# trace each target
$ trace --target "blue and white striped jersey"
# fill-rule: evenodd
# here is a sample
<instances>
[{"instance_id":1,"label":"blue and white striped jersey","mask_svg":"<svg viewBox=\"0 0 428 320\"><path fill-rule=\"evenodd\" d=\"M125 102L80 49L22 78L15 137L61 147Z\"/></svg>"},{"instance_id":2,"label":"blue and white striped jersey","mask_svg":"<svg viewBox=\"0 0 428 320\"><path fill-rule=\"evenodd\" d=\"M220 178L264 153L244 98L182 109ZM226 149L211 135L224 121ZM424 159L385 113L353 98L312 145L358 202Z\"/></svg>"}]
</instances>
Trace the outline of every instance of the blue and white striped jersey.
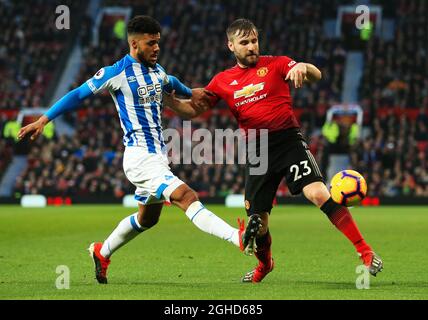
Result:
<instances>
[{"instance_id":1,"label":"blue and white striped jersey","mask_svg":"<svg viewBox=\"0 0 428 320\"><path fill-rule=\"evenodd\" d=\"M170 93L171 89L168 76L163 68L158 64L154 67L148 67L138 62L128 54L113 65L102 68L90 79L85 82L94 94L103 89L109 90L117 109L124 135L123 139L125 146L140 146L145 148L148 153L158 153L165 152L165 144L162 133L161 119L162 105L162 95L164 90Z\"/></svg>"}]
</instances>

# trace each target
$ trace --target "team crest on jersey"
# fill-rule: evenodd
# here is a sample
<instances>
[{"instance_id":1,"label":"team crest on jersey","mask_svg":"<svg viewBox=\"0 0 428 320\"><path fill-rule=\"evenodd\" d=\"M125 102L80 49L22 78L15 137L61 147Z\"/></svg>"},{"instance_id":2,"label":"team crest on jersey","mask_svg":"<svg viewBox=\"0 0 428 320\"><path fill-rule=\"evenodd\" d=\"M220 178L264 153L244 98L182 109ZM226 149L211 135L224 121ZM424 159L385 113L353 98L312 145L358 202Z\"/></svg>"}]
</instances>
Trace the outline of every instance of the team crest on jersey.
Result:
<instances>
[{"instance_id":1,"label":"team crest on jersey","mask_svg":"<svg viewBox=\"0 0 428 320\"><path fill-rule=\"evenodd\" d=\"M260 77L262 77L266 76L267 72L268 74L268 68L266 67L261 67L263 68L259 68L257 71L257 75Z\"/></svg>"},{"instance_id":2,"label":"team crest on jersey","mask_svg":"<svg viewBox=\"0 0 428 320\"><path fill-rule=\"evenodd\" d=\"M235 91L234 94L234 98L237 99L243 97L247 98L252 96L256 94L255 93L264 89L264 82L257 84L250 84L246 86L245 86L240 90Z\"/></svg>"},{"instance_id":3,"label":"team crest on jersey","mask_svg":"<svg viewBox=\"0 0 428 320\"><path fill-rule=\"evenodd\" d=\"M105 72L104 68L101 68L101 69L97 71L97 72L94 76L94 78L98 80L99 79L100 79L104 76Z\"/></svg>"}]
</instances>

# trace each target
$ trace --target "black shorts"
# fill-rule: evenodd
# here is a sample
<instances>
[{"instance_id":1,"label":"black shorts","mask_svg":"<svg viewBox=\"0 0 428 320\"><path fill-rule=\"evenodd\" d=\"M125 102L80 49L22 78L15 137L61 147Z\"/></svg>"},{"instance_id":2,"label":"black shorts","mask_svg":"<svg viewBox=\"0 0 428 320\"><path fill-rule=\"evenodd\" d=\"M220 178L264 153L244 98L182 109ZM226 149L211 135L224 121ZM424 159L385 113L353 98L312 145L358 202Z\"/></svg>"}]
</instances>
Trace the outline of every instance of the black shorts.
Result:
<instances>
[{"instance_id":1,"label":"black shorts","mask_svg":"<svg viewBox=\"0 0 428 320\"><path fill-rule=\"evenodd\" d=\"M323 183L323 178L319 168L306 142L298 128L293 128L285 130L279 131L268 134L268 144L259 143L252 147L248 144L245 187L245 205L248 215L264 212L270 212L272 208L272 204L281 180L285 177L288 188L293 196L301 193L303 188L310 183L319 181ZM267 160L262 156L268 154ZM265 160L265 165L260 163ZM265 170L261 170L264 166Z\"/></svg>"}]
</instances>

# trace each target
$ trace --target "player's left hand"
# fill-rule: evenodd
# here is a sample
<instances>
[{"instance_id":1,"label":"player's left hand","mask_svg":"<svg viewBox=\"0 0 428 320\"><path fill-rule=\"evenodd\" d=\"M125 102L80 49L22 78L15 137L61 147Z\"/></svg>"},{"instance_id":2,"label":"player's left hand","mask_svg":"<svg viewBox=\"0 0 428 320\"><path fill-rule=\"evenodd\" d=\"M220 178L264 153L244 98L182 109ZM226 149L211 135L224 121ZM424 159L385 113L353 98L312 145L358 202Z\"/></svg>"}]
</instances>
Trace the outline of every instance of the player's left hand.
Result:
<instances>
[{"instance_id":1,"label":"player's left hand","mask_svg":"<svg viewBox=\"0 0 428 320\"><path fill-rule=\"evenodd\" d=\"M295 66L289 71L285 79L286 81L289 80L293 81L294 83L295 88L299 88L303 86L303 82L307 79L307 67L305 63L299 63Z\"/></svg>"}]
</instances>

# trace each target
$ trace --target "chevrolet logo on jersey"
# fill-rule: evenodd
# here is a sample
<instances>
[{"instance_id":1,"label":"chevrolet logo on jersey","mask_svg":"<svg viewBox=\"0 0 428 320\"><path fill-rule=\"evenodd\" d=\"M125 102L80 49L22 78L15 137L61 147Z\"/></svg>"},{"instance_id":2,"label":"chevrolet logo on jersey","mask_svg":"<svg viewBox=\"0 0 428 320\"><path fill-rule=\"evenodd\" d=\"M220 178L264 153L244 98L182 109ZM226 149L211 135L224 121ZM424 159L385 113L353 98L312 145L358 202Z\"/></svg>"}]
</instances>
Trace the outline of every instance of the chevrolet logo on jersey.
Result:
<instances>
[{"instance_id":1,"label":"chevrolet logo on jersey","mask_svg":"<svg viewBox=\"0 0 428 320\"><path fill-rule=\"evenodd\" d=\"M255 95L256 92L263 90L264 86L264 82L255 85L251 84L244 87L240 90L234 92L234 98L237 99L243 97L247 98L252 96Z\"/></svg>"}]
</instances>

